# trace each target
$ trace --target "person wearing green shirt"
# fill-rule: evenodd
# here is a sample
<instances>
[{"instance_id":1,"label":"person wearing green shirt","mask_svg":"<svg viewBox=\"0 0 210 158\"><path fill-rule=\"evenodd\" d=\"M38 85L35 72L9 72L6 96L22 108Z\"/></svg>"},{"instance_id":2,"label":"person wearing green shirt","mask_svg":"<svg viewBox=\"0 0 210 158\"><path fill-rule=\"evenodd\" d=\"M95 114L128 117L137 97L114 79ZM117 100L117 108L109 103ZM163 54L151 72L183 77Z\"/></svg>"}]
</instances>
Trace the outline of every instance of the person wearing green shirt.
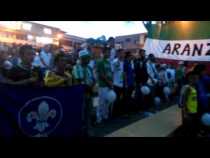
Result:
<instances>
[{"instance_id":1,"label":"person wearing green shirt","mask_svg":"<svg viewBox=\"0 0 210 158\"><path fill-rule=\"evenodd\" d=\"M103 58L97 61L96 67L97 71L98 80L99 92L99 105L96 110L96 121L97 123L101 123L102 120L107 120L109 116L110 112L109 111L109 103L107 100L107 96L109 92L113 87L113 82L112 84L113 77L111 69L111 66L109 58L110 54L110 49L105 47L103 53Z\"/></svg>"}]
</instances>

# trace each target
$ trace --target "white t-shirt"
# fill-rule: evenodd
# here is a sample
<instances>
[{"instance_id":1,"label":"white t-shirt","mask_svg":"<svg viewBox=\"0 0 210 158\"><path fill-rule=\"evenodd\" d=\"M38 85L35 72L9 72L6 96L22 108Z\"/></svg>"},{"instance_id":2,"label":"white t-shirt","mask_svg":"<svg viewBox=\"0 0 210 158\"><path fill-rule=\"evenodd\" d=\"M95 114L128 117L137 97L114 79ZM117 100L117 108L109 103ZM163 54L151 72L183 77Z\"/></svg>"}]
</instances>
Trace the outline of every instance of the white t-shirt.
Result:
<instances>
[{"instance_id":1,"label":"white t-shirt","mask_svg":"<svg viewBox=\"0 0 210 158\"><path fill-rule=\"evenodd\" d=\"M94 78L97 79L96 66L96 61L94 60L90 60L90 61L88 65L92 68L93 72Z\"/></svg>"},{"instance_id":2,"label":"white t-shirt","mask_svg":"<svg viewBox=\"0 0 210 158\"><path fill-rule=\"evenodd\" d=\"M166 84L167 82L166 77L165 73L166 75L166 71L165 70L161 70L159 73L159 80L162 84Z\"/></svg>"},{"instance_id":3,"label":"white t-shirt","mask_svg":"<svg viewBox=\"0 0 210 158\"><path fill-rule=\"evenodd\" d=\"M52 54L50 53L46 53L45 51L41 51L40 54L40 56L44 61L47 66L50 66L52 58ZM46 66L42 64L42 61L40 66L43 68L47 67Z\"/></svg>"},{"instance_id":4,"label":"white t-shirt","mask_svg":"<svg viewBox=\"0 0 210 158\"><path fill-rule=\"evenodd\" d=\"M43 65L41 62L39 55L36 55L34 58L32 65L33 66L42 66L40 65L44 66Z\"/></svg>"},{"instance_id":5,"label":"white t-shirt","mask_svg":"<svg viewBox=\"0 0 210 158\"><path fill-rule=\"evenodd\" d=\"M158 75L157 77L158 73L159 72L157 72L155 64L150 62L147 62L146 64L147 68L147 72L151 78L156 79L157 79Z\"/></svg>"},{"instance_id":6,"label":"white t-shirt","mask_svg":"<svg viewBox=\"0 0 210 158\"><path fill-rule=\"evenodd\" d=\"M118 57L117 59L114 59L114 60L111 65L112 65L113 77L113 83L114 85L119 87L123 87L123 71L124 73L123 67L123 63L124 65L123 61L119 61Z\"/></svg>"},{"instance_id":7,"label":"white t-shirt","mask_svg":"<svg viewBox=\"0 0 210 158\"><path fill-rule=\"evenodd\" d=\"M4 61L3 66L6 70L8 70L12 69L13 65L9 60L5 60L7 61Z\"/></svg>"},{"instance_id":8,"label":"white t-shirt","mask_svg":"<svg viewBox=\"0 0 210 158\"><path fill-rule=\"evenodd\" d=\"M96 64L95 60L90 60L89 64L88 65L93 69L94 69Z\"/></svg>"},{"instance_id":9,"label":"white t-shirt","mask_svg":"<svg viewBox=\"0 0 210 158\"><path fill-rule=\"evenodd\" d=\"M114 60L116 55L116 51L115 48L112 48L110 52L110 61L113 61Z\"/></svg>"},{"instance_id":10,"label":"white t-shirt","mask_svg":"<svg viewBox=\"0 0 210 158\"><path fill-rule=\"evenodd\" d=\"M176 70L170 68L166 69L166 78L168 82L173 81L175 81L175 71ZM171 77L172 78L168 78L167 72L168 73L170 73Z\"/></svg>"}]
</instances>

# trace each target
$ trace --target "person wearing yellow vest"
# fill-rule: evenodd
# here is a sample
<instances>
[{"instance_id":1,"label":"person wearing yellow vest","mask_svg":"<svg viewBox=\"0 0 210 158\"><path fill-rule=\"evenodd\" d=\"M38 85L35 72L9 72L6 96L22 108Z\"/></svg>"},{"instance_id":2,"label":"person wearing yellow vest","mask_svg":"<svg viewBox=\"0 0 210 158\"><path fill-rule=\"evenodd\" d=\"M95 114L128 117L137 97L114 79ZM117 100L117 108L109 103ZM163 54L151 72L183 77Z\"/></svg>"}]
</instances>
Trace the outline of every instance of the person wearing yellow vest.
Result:
<instances>
[{"instance_id":1,"label":"person wearing yellow vest","mask_svg":"<svg viewBox=\"0 0 210 158\"><path fill-rule=\"evenodd\" d=\"M186 132L186 136L196 136L198 131L198 126L199 122L198 115L198 104L196 87L195 86L198 79L198 76L192 71L187 74L187 82L188 82L182 89L182 96L183 111L182 109L183 115L183 121L187 134Z\"/></svg>"},{"instance_id":2,"label":"person wearing yellow vest","mask_svg":"<svg viewBox=\"0 0 210 158\"><path fill-rule=\"evenodd\" d=\"M67 63L66 59L65 54L58 54L55 58L54 60L55 64L55 69L53 70L47 71L44 78L44 82L45 86L50 87L58 87L71 86L72 84L72 76L70 72L66 70Z\"/></svg>"}]
</instances>

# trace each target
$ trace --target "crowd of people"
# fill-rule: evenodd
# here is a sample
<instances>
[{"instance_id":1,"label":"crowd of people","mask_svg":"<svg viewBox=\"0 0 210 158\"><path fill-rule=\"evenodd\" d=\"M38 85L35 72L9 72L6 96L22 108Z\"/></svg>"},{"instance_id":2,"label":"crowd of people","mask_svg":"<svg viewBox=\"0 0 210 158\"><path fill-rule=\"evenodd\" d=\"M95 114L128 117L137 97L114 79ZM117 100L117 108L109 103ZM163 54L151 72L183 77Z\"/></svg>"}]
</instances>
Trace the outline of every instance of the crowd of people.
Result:
<instances>
[{"instance_id":1,"label":"crowd of people","mask_svg":"<svg viewBox=\"0 0 210 158\"><path fill-rule=\"evenodd\" d=\"M187 69L186 62L181 61L177 67L169 64L160 64L153 54L146 55L145 50L141 49L134 53L127 50L115 48L114 38L110 38L107 41L102 43L98 42L82 45L81 49L71 53L65 53L63 49L50 45L46 45L42 48L35 48L30 45L14 45L10 46L4 45L0 45L0 83L5 84L19 86L66 87L81 84L85 85L85 106L84 111L85 129L95 125L100 124L104 121L120 116L126 116L134 112L154 110L154 112L159 111L162 104L170 104L174 101L179 102L180 107L184 107L184 113L187 118L193 118L189 127L195 127L193 122L198 119L197 112L201 115L209 110L208 97L207 98L208 91L207 86L210 82L209 78L205 73L205 66L198 65L191 69ZM96 53L93 48L98 48Z\"/></svg>"}]
</instances>

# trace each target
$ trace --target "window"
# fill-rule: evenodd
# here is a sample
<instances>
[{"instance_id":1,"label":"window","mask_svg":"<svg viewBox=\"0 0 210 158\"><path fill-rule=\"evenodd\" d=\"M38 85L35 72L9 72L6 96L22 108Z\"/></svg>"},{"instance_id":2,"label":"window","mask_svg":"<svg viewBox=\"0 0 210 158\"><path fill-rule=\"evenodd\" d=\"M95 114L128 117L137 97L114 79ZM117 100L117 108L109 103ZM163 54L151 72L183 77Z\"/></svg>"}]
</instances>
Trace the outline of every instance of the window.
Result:
<instances>
[{"instance_id":1,"label":"window","mask_svg":"<svg viewBox=\"0 0 210 158\"><path fill-rule=\"evenodd\" d=\"M53 39L52 38L44 37L36 37L36 41L37 43L48 44L53 43Z\"/></svg>"},{"instance_id":2,"label":"window","mask_svg":"<svg viewBox=\"0 0 210 158\"><path fill-rule=\"evenodd\" d=\"M17 37L17 39L21 40L25 40L25 36L20 34L19 34L15 37Z\"/></svg>"},{"instance_id":3,"label":"window","mask_svg":"<svg viewBox=\"0 0 210 158\"><path fill-rule=\"evenodd\" d=\"M140 38L140 44L144 44L145 37L143 36L145 35L141 35Z\"/></svg>"},{"instance_id":4,"label":"window","mask_svg":"<svg viewBox=\"0 0 210 158\"><path fill-rule=\"evenodd\" d=\"M130 42L131 40L132 39L128 38L127 37L126 42Z\"/></svg>"},{"instance_id":5,"label":"window","mask_svg":"<svg viewBox=\"0 0 210 158\"><path fill-rule=\"evenodd\" d=\"M72 46L73 45L72 41L66 40L61 40L60 43L67 46Z\"/></svg>"},{"instance_id":6,"label":"window","mask_svg":"<svg viewBox=\"0 0 210 158\"><path fill-rule=\"evenodd\" d=\"M22 28L25 30L30 31L32 26L32 24L28 23L22 23Z\"/></svg>"},{"instance_id":7,"label":"window","mask_svg":"<svg viewBox=\"0 0 210 158\"><path fill-rule=\"evenodd\" d=\"M52 30L48 28L44 28L44 30L43 30L45 34L52 34Z\"/></svg>"},{"instance_id":8,"label":"window","mask_svg":"<svg viewBox=\"0 0 210 158\"><path fill-rule=\"evenodd\" d=\"M33 40L33 36L31 35L27 35L27 39L29 40Z\"/></svg>"},{"instance_id":9,"label":"window","mask_svg":"<svg viewBox=\"0 0 210 158\"><path fill-rule=\"evenodd\" d=\"M139 44L139 40L135 40L134 44Z\"/></svg>"},{"instance_id":10,"label":"window","mask_svg":"<svg viewBox=\"0 0 210 158\"><path fill-rule=\"evenodd\" d=\"M0 25L1 25L7 28L12 29L16 29L16 30L20 29L21 23L20 21L0 21Z\"/></svg>"}]
</instances>

